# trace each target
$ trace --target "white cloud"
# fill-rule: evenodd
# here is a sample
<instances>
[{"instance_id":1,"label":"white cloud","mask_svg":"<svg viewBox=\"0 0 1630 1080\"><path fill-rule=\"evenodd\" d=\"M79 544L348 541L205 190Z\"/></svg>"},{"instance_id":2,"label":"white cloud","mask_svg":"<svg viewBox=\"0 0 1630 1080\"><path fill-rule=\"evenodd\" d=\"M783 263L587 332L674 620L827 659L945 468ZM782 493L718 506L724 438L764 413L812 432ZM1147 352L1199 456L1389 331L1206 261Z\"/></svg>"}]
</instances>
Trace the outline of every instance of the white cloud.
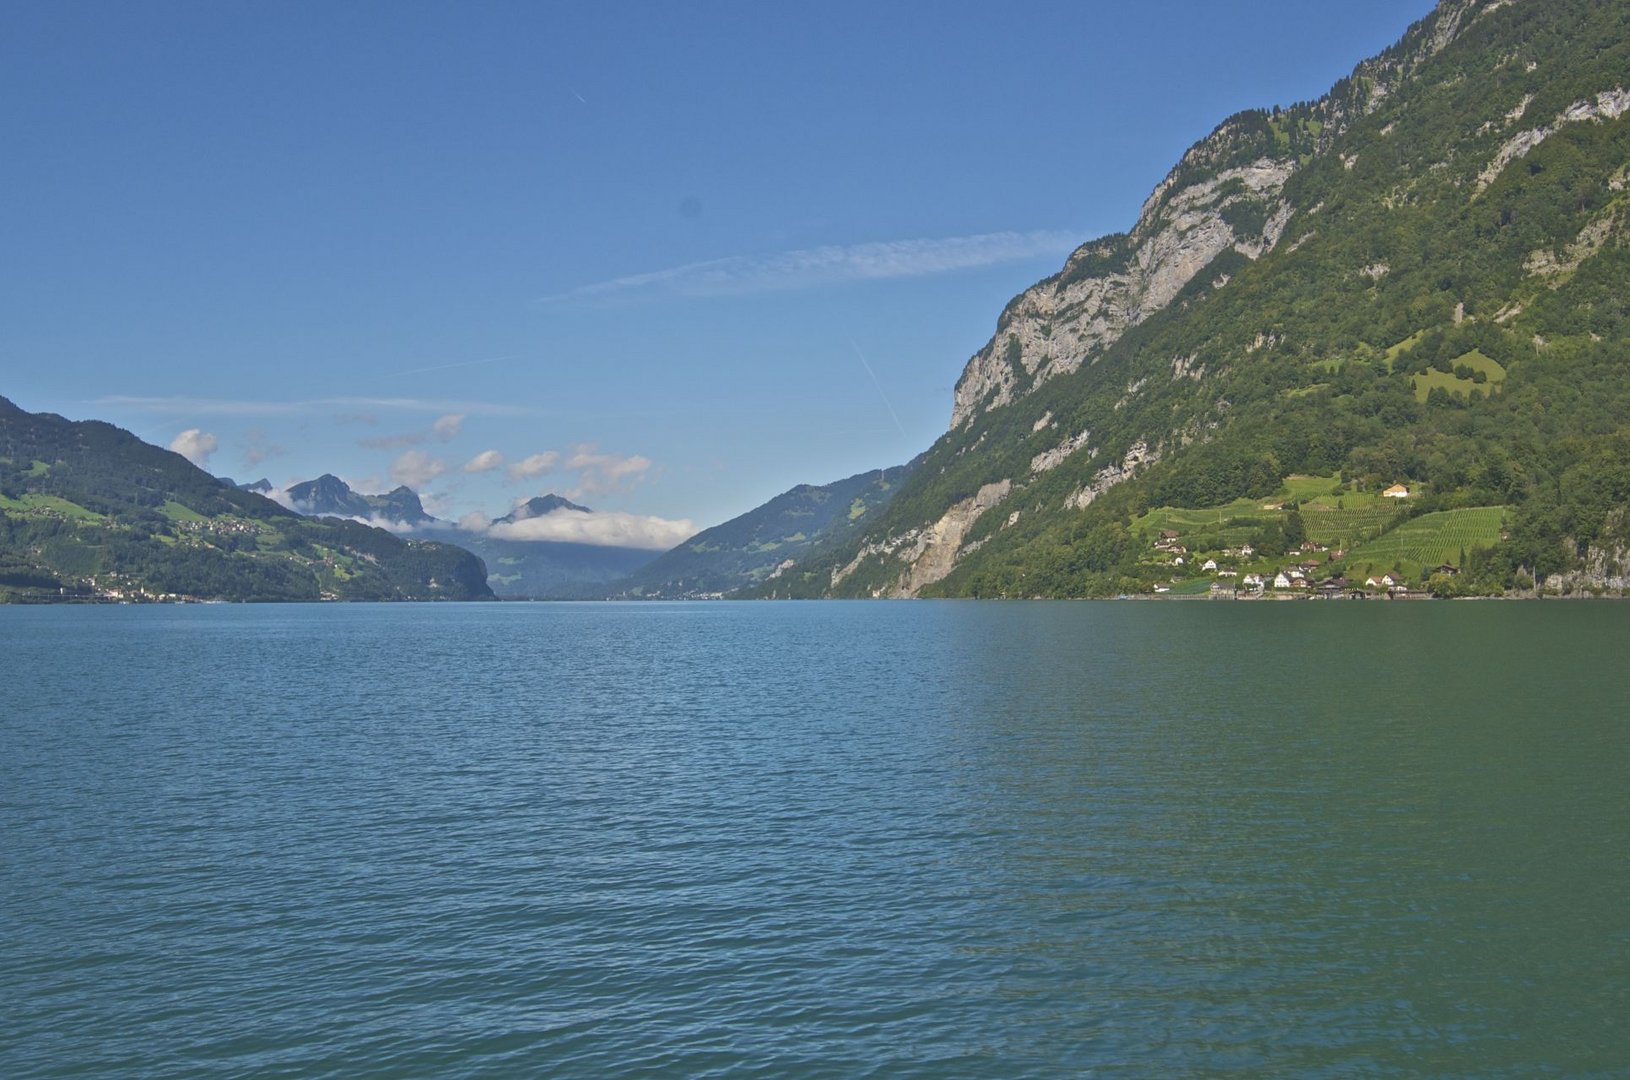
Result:
<instances>
[{"instance_id":1,"label":"white cloud","mask_svg":"<svg viewBox=\"0 0 1630 1080\"><path fill-rule=\"evenodd\" d=\"M441 491L439 492L420 492L420 500L422 508L432 517L441 518L452 510L452 496L450 492Z\"/></svg>"},{"instance_id":2,"label":"white cloud","mask_svg":"<svg viewBox=\"0 0 1630 1080\"><path fill-rule=\"evenodd\" d=\"M400 455L391 465L390 476L395 483L405 485L416 489L441 475L445 470L445 464L421 450L409 450Z\"/></svg>"},{"instance_id":3,"label":"white cloud","mask_svg":"<svg viewBox=\"0 0 1630 1080\"><path fill-rule=\"evenodd\" d=\"M565 461L565 468L580 472L570 497L578 497L618 489L637 480L650 469L652 462L642 455L623 456L601 453L591 444L581 444L573 448L572 455Z\"/></svg>"},{"instance_id":4,"label":"white cloud","mask_svg":"<svg viewBox=\"0 0 1630 1080\"><path fill-rule=\"evenodd\" d=\"M282 487L274 487L271 491L264 493L266 497L286 509L301 513L300 509L289 494L287 488L293 486L292 482Z\"/></svg>"},{"instance_id":5,"label":"white cloud","mask_svg":"<svg viewBox=\"0 0 1630 1080\"><path fill-rule=\"evenodd\" d=\"M466 473L479 473L489 471L501 467L505 461L503 456L498 450L487 450L478 454L465 464L462 469Z\"/></svg>"},{"instance_id":6,"label":"white cloud","mask_svg":"<svg viewBox=\"0 0 1630 1080\"><path fill-rule=\"evenodd\" d=\"M616 512L589 512L560 509L547 514L512 523L493 525L486 530L491 537L508 540L569 542L599 546L631 547L652 550L668 550L695 535L699 530L691 520L675 520Z\"/></svg>"},{"instance_id":7,"label":"white cloud","mask_svg":"<svg viewBox=\"0 0 1630 1080\"><path fill-rule=\"evenodd\" d=\"M1066 254L1079 245L1078 235L1059 231L989 233L962 237L835 245L757 256L734 256L598 282L539 299L541 303L647 298L666 296L723 296L802 288L849 281L913 277Z\"/></svg>"},{"instance_id":8,"label":"white cloud","mask_svg":"<svg viewBox=\"0 0 1630 1080\"><path fill-rule=\"evenodd\" d=\"M184 431L177 435L170 445L171 450L181 455L200 468L204 468L212 454L218 449L219 441L215 435L195 427Z\"/></svg>"},{"instance_id":9,"label":"white cloud","mask_svg":"<svg viewBox=\"0 0 1630 1080\"><path fill-rule=\"evenodd\" d=\"M509 466L508 471L510 478L520 479L542 475L554 470L559 463L561 455L555 451L533 454Z\"/></svg>"},{"instance_id":10,"label":"white cloud","mask_svg":"<svg viewBox=\"0 0 1630 1080\"><path fill-rule=\"evenodd\" d=\"M479 511L475 511L464 515L458 519L458 527L463 530L480 533L487 531L491 524L491 520L489 516Z\"/></svg>"},{"instance_id":11,"label":"white cloud","mask_svg":"<svg viewBox=\"0 0 1630 1080\"><path fill-rule=\"evenodd\" d=\"M448 442L459 434L466 416L462 413L449 413L438 418L432 426L433 433L441 442Z\"/></svg>"}]
</instances>

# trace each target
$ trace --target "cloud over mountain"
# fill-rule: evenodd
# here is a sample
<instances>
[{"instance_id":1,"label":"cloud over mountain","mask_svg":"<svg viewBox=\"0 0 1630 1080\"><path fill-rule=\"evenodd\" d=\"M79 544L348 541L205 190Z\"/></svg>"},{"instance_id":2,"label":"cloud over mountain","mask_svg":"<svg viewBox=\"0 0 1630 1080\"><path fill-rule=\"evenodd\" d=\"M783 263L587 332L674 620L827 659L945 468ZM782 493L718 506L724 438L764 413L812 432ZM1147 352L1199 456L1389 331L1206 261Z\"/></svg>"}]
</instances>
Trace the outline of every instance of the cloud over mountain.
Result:
<instances>
[{"instance_id":1,"label":"cloud over mountain","mask_svg":"<svg viewBox=\"0 0 1630 1080\"><path fill-rule=\"evenodd\" d=\"M170 445L170 449L186 458L200 468L205 467L211 455L218 449L219 441L215 435L195 427L184 431L177 435Z\"/></svg>"},{"instance_id":2,"label":"cloud over mountain","mask_svg":"<svg viewBox=\"0 0 1630 1080\"><path fill-rule=\"evenodd\" d=\"M549 541L658 550L668 550L696 534L698 527L690 520L675 520L611 511L583 511L567 509L558 509L543 515L492 525L486 529L486 535L499 539L525 541Z\"/></svg>"}]
</instances>

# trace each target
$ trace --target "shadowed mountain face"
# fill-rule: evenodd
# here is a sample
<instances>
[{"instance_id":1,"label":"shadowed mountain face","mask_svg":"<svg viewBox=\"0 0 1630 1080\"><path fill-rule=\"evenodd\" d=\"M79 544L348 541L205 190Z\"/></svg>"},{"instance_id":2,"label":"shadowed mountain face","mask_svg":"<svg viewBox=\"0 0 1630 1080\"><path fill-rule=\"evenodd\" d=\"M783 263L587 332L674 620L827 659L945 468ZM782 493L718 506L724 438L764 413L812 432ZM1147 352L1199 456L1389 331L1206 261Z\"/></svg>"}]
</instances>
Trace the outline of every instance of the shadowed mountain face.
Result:
<instances>
[{"instance_id":1,"label":"shadowed mountain face","mask_svg":"<svg viewBox=\"0 0 1630 1080\"><path fill-rule=\"evenodd\" d=\"M305 519L255 493L224 484L177 454L145 443L122 429L96 421L72 422L51 414L30 414L0 397L0 595L21 600L176 597L231 600L404 599L491 599L480 560L457 547L398 536L350 521Z\"/></svg>"},{"instance_id":2,"label":"shadowed mountain face","mask_svg":"<svg viewBox=\"0 0 1630 1080\"><path fill-rule=\"evenodd\" d=\"M905 465L863 473L825 485L799 485L745 514L703 532L665 554L619 585L615 595L648 598L706 596L731 592L772 581L817 550L843 542L874 520L920 463L919 458Z\"/></svg>"}]
</instances>

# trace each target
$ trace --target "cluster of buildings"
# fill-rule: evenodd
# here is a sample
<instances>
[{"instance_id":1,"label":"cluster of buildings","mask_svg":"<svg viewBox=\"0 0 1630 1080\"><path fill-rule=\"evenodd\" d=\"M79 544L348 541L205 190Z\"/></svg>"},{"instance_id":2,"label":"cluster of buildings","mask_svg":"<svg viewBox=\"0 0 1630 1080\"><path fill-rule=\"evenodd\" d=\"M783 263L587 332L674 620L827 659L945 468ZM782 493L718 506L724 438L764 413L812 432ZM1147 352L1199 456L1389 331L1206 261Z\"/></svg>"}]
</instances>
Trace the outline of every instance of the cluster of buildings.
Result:
<instances>
[{"instance_id":1,"label":"cluster of buildings","mask_svg":"<svg viewBox=\"0 0 1630 1080\"><path fill-rule=\"evenodd\" d=\"M232 518L213 518L201 520L174 521L173 526L177 531L195 533L208 533L220 535L242 535L257 534L261 527L258 522Z\"/></svg>"},{"instance_id":2,"label":"cluster of buildings","mask_svg":"<svg viewBox=\"0 0 1630 1080\"><path fill-rule=\"evenodd\" d=\"M1387 573L1367 577L1360 582L1333 568L1347 553L1313 541L1305 541L1292 554L1301 556L1301 561L1290 562L1272 571L1242 571L1215 557L1207 557L1197 569L1215 577L1209 593L1214 597L1260 597L1270 592L1319 598L1364 598L1384 592L1389 598L1425 595L1421 590L1411 588L1402 574ZM1171 555L1173 566L1184 567L1190 555L1177 530L1162 530L1154 546L1157 552ZM1257 552L1250 543L1221 551L1220 559L1248 561L1256 558ZM1426 571L1430 574L1456 575L1458 567L1446 564ZM1399 485L1383 493L1389 497L1408 497L1408 490ZM1155 586L1157 595L1171 592L1170 586Z\"/></svg>"}]
</instances>

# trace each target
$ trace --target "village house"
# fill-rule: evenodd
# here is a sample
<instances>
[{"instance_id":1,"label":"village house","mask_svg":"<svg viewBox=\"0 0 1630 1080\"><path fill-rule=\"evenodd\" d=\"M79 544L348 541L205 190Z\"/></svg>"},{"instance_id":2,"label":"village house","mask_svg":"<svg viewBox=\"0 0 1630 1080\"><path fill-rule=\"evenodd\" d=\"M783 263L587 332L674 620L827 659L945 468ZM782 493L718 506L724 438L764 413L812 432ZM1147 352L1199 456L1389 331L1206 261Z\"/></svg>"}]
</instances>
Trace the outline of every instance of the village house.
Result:
<instances>
[{"instance_id":1,"label":"village house","mask_svg":"<svg viewBox=\"0 0 1630 1080\"><path fill-rule=\"evenodd\" d=\"M1213 559L1208 559L1202 566L1202 570L1208 572L1215 572L1218 568L1218 563Z\"/></svg>"},{"instance_id":2,"label":"village house","mask_svg":"<svg viewBox=\"0 0 1630 1080\"><path fill-rule=\"evenodd\" d=\"M1292 581L1285 571L1280 571L1275 576L1272 581L1274 589L1287 589L1291 587Z\"/></svg>"},{"instance_id":3,"label":"village house","mask_svg":"<svg viewBox=\"0 0 1630 1080\"><path fill-rule=\"evenodd\" d=\"M1405 486L1401 484L1395 484L1382 491L1382 498L1406 499L1410 497L1410 490Z\"/></svg>"}]
</instances>

